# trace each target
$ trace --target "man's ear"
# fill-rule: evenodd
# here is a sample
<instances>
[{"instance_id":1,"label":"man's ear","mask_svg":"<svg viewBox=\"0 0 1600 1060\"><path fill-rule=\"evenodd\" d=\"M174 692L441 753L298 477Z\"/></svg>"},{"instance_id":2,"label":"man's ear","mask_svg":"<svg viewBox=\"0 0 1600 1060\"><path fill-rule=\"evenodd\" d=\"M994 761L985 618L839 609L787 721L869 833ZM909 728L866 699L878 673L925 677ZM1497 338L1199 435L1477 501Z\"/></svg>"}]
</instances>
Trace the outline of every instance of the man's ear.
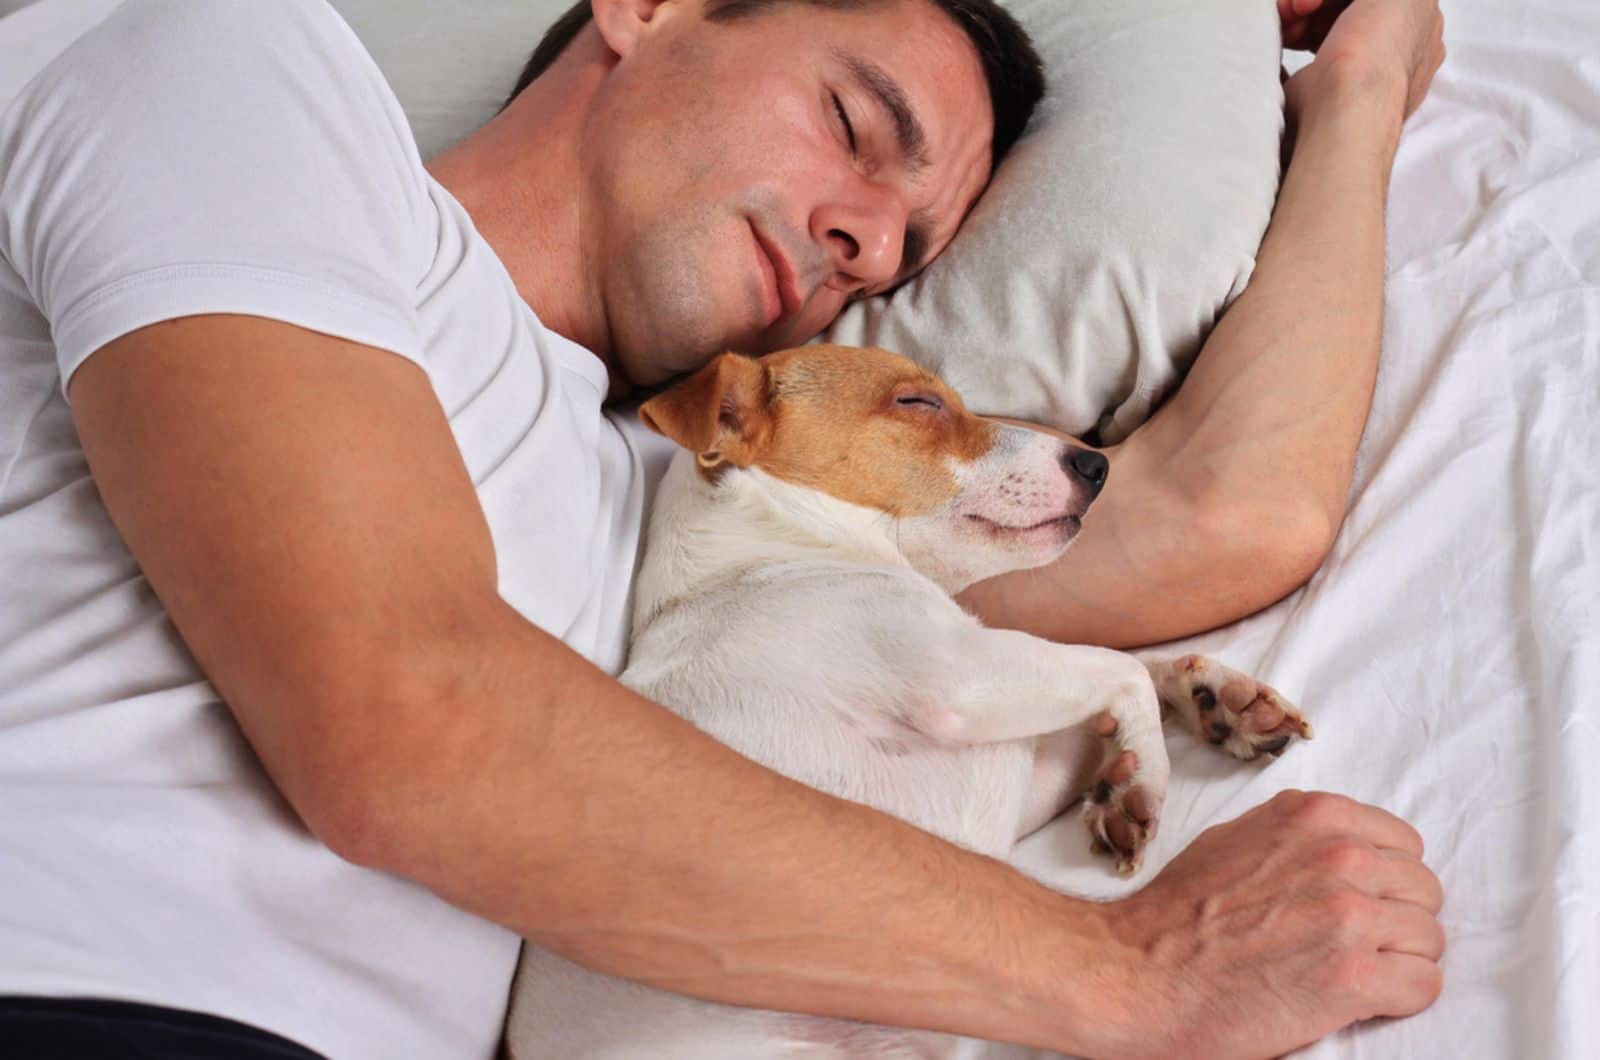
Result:
<instances>
[{"instance_id":1,"label":"man's ear","mask_svg":"<svg viewBox=\"0 0 1600 1060\"><path fill-rule=\"evenodd\" d=\"M644 425L696 453L701 466L711 468L726 462L743 468L750 465L770 438L772 428L770 370L758 360L734 353L724 353L682 382L643 403L638 411Z\"/></svg>"},{"instance_id":2,"label":"man's ear","mask_svg":"<svg viewBox=\"0 0 1600 1060\"><path fill-rule=\"evenodd\" d=\"M666 9L682 7L680 0L591 0L592 19L607 47L621 59L632 54L644 34L660 21L659 17Z\"/></svg>"}]
</instances>

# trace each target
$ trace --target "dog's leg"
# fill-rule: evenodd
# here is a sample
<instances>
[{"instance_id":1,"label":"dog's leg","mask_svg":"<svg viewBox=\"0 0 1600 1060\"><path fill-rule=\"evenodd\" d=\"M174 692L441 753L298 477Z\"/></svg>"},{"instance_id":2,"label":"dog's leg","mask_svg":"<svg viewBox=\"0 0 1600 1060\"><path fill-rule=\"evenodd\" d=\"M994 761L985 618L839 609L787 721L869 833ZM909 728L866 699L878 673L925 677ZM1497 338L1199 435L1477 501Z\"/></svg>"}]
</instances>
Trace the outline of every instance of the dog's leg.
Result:
<instances>
[{"instance_id":1,"label":"dog's leg","mask_svg":"<svg viewBox=\"0 0 1600 1060\"><path fill-rule=\"evenodd\" d=\"M1143 659L1155 684L1164 714L1171 712L1192 734L1238 758L1249 761L1264 752L1275 757L1281 755L1294 738L1312 739L1312 726L1280 693L1263 683L1207 657L1190 654L1173 659Z\"/></svg>"},{"instance_id":2,"label":"dog's leg","mask_svg":"<svg viewBox=\"0 0 1600 1060\"><path fill-rule=\"evenodd\" d=\"M1155 833L1168 781L1168 762L1161 726L1160 707L1149 673L1135 657L1106 649L1061 645L1017 632L974 627L947 641L926 645L924 694L908 713L907 721L929 736L946 743L985 743L1032 739L1092 721L1096 733L1108 742L1104 761L1090 789L1084 811L1098 852L1115 853L1118 871L1128 875L1137 870L1144 848Z\"/></svg>"}]
</instances>

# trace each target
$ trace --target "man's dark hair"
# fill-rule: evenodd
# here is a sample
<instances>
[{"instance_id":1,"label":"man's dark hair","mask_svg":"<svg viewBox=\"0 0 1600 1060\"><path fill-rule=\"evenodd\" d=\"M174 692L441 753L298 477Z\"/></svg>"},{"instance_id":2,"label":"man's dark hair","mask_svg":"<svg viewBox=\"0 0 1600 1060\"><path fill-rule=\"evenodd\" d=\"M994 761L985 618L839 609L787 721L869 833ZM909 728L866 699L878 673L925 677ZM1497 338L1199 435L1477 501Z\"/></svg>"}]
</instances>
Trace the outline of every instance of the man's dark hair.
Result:
<instances>
[{"instance_id":1,"label":"man's dark hair","mask_svg":"<svg viewBox=\"0 0 1600 1060\"><path fill-rule=\"evenodd\" d=\"M989 89L994 126L991 160L994 167L1021 135L1045 87L1042 64L1028 36L1012 15L992 0L923 0L945 13L965 32L978 54ZM591 19L590 0L579 0L551 26L531 56L505 105L544 72ZM721 22L752 16L787 3L804 3L832 9L848 9L869 6L886 0L706 0L706 19Z\"/></svg>"}]
</instances>

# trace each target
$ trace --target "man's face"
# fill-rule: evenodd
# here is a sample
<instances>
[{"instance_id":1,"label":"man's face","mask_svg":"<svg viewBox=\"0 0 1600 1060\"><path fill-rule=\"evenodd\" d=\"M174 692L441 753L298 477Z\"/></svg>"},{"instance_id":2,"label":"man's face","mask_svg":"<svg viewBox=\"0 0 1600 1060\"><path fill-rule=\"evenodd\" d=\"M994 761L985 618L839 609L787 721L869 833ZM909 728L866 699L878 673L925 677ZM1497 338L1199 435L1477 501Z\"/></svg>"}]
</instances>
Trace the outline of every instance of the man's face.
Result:
<instances>
[{"instance_id":1,"label":"man's face","mask_svg":"<svg viewBox=\"0 0 1600 1060\"><path fill-rule=\"evenodd\" d=\"M726 23L704 20L699 0L659 6L648 27L603 84L580 151L586 182L582 238L595 266L617 366L636 385L656 384L729 348L757 354L800 344L822 331L852 297L884 292L912 275L945 247L988 178L992 120L983 70L966 34L927 0L894 0L840 12L797 2Z\"/></svg>"}]
</instances>

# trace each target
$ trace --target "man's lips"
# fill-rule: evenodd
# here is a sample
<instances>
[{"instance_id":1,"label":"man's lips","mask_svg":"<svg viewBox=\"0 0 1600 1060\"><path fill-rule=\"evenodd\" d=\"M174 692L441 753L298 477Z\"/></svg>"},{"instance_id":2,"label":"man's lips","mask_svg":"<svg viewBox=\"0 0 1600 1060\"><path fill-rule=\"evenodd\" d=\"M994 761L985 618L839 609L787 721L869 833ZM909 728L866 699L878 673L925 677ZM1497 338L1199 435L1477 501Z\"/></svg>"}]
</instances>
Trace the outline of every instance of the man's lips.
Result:
<instances>
[{"instance_id":1,"label":"man's lips","mask_svg":"<svg viewBox=\"0 0 1600 1060\"><path fill-rule=\"evenodd\" d=\"M803 304L795 271L788 260L773 242L767 238L761 230L752 223L751 227L758 248L763 276L763 294L768 318L766 326L771 327L779 321L793 315Z\"/></svg>"}]
</instances>

